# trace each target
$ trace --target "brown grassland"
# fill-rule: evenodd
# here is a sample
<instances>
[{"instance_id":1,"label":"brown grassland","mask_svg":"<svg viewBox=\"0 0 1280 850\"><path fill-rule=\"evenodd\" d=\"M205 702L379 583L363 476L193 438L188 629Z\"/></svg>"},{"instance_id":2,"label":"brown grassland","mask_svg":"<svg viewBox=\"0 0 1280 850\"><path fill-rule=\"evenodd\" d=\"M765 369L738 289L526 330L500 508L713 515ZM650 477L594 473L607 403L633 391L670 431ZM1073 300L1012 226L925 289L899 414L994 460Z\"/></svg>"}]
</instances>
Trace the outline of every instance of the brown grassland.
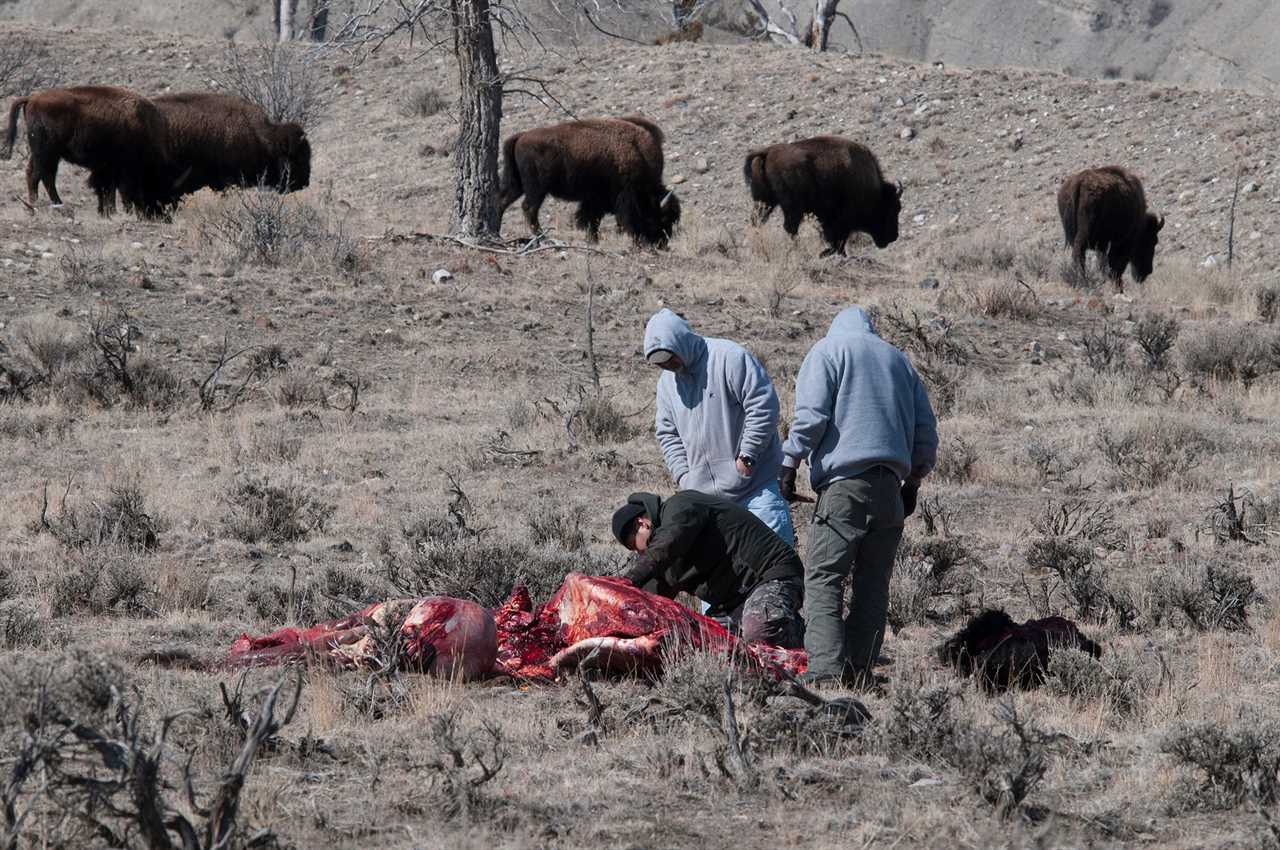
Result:
<instances>
[{"instance_id":1,"label":"brown grassland","mask_svg":"<svg viewBox=\"0 0 1280 850\"><path fill-rule=\"evenodd\" d=\"M671 491L652 432L653 375L638 356L645 319L663 304L684 313L701 333L739 340L765 361L788 413L799 361L842 305L874 306L882 334L908 351L930 386L944 447L895 569L888 692L864 698L874 719L857 735L743 672L731 684L745 759L733 759L722 718L726 659L696 656L673 663L660 681L595 682L596 713L582 687L467 686L406 676L305 671L297 715L257 754L240 799L238 846L452 848L1280 846L1280 616L1280 465L1280 266L1269 246L1280 234L1277 104L1258 96L1008 70L967 70L749 46L612 47L580 55L510 54L503 61L545 75L558 99L578 116L645 111L667 131L668 181L677 178L685 218L668 252L641 251L613 232L587 251L567 205L549 201L542 222L569 247L499 255L450 244L453 67L394 43L360 64L333 53L311 66L323 109L308 129L315 152L311 188L284 199L251 191L191 196L169 224L98 218L79 169L63 167L64 210L22 206L25 143L0 168L0 439L1 832L21 847L153 846L99 797L135 812L122 778L152 764L163 805L201 823L182 786L185 768L205 804L246 734L218 690L237 678L201 670L239 634L332 617L389 596L448 592L493 604L518 580L544 596L568 570L611 572L623 562L606 520L631 490ZM792 245L777 222L751 228L740 160L746 148L826 132L864 140L905 188L901 240L882 252L860 239L845 259L817 260L821 240L811 224ZM1114 161L1135 168L1167 222L1152 278L1123 292L1070 273L1053 202L1059 180L1081 167ZM932 648L983 606L1002 606L1017 618L1061 612L1106 647L1100 659L1061 653L1041 690L990 697L936 663ZM203 88L225 62L220 44L177 36L3 27L0 38L36 44L60 82L124 84L144 92ZM513 93L505 104L504 133L560 120L549 106ZM250 673L240 707L254 712L280 671ZM35 747L67 755L14 783ZM1237 174L1233 263L1225 259ZM96 746L90 728L133 746ZM527 233L514 209L503 234Z\"/></svg>"}]
</instances>

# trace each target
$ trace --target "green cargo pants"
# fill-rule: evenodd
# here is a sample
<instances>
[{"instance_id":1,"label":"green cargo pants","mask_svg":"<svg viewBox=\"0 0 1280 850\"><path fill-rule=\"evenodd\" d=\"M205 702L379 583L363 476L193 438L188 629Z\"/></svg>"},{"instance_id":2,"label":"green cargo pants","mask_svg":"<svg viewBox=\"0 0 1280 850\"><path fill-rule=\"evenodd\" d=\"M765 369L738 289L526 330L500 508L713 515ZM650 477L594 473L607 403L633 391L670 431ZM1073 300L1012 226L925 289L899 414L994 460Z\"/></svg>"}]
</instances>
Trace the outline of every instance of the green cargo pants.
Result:
<instances>
[{"instance_id":1,"label":"green cargo pants","mask_svg":"<svg viewBox=\"0 0 1280 850\"><path fill-rule=\"evenodd\" d=\"M819 676L857 676L868 673L881 647L887 618L890 578L903 531L904 513L899 480L893 471L879 465L854 478L833 482L819 493L813 516L805 574L805 641L809 671ZM845 579L851 582L851 598L848 613L843 613Z\"/></svg>"}]
</instances>

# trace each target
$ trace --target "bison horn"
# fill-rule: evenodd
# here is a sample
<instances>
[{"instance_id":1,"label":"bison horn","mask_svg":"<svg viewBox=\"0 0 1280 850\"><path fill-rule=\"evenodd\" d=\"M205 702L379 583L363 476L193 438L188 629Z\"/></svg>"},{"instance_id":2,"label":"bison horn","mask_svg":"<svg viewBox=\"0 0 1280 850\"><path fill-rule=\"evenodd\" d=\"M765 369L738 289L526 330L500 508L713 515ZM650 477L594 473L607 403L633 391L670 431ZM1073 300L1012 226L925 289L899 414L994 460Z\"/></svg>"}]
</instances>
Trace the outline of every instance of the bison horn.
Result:
<instances>
[{"instance_id":1,"label":"bison horn","mask_svg":"<svg viewBox=\"0 0 1280 850\"><path fill-rule=\"evenodd\" d=\"M1165 216L1160 216L1157 221L1156 230L1159 231L1162 229L1165 223Z\"/></svg>"},{"instance_id":2,"label":"bison horn","mask_svg":"<svg viewBox=\"0 0 1280 850\"><path fill-rule=\"evenodd\" d=\"M674 194L674 190L669 190L664 196L660 202L660 207L665 209L668 205Z\"/></svg>"},{"instance_id":3,"label":"bison horn","mask_svg":"<svg viewBox=\"0 0 1280 850\"><path fill-rule=\"evenodd\" d=\"M896 197L901 198L903 191L903 186L900 180L895 184L896 192Z\"/></svg>"}]
</instances>

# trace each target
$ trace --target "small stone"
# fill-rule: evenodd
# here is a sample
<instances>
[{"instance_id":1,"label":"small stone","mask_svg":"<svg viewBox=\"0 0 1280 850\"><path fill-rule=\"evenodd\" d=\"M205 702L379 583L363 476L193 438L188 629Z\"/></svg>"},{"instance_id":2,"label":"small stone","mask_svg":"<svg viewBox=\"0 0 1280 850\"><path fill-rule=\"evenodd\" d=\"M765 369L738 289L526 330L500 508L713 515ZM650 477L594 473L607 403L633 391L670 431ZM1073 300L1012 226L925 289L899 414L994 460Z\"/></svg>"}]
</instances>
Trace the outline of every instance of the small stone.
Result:
<instances>
[{"instance_id":1,"label":"small stone","mask_svg":"<svg viewBox=\"0 0 1280 850\"><path fill-rule=\"evenodd\" d=\"M696 172L700 174L706 174L710 169L710 165L709 160L705 157L700 157L696 159L693 167Z\"/></svg>"},{"instance_id":2,"label":"small stone","mask_svg":"<svg viewBox=\"0 0 1280 850\"><path fill-rule=\"evenodd\" d=\"M937 290L940 286L940 281L934 277L927 277L920 281L919 286L920 289L931 290Z\"/></svg>"},{"instance_id":3,"label":"small stone","mask_svg":"<svg viewBox=\"0 0 1280 850\"><path fill-rule=\"evenodd\" d=\"M144 244L140 242L132 242L129 246L133 249L140 249L144 248Z\"/></svg>"},{"instance_id":4,"label":"small stone","mask_svg":"<svg viewBox=\"0 0 1280 850\"><path fill-rule=\"evenodd\" d=\"M909 127L905 127L900 130L899 137L903 140L910 140L914 138L916 134L913 128Z\"/></svg>"},{"instance_id":5,"label":"small stone","mask_svg":"<svg viewBox=\"0 0 1280 850\"><path fill-rule=\"evenodd\" d=\"M441 268L432 273L432 281L436 284L440 284L448 280L453 279L454 275L446 269Z\"/></svg>"},{"instance_id":6,"label":"small stone","mask_svg":"<svg viewBox=\"0 0 1280 850\"><path fill-rule=\"evenodd\" d=\"M917 780L909 785L910 788L921 788L943 786L945 783L943 779L931 777L925 777Z\"/></svg>"},{"instance_id":7,"label":"small stone","mask_svg":"<svg viewBox=\"0 0 1280 850\"><path fill-rule=\"evenodd\" d=\"M1039 341L1033 341L1030 343L1029 350L1034 354L1039 354L1043 353L1043 347Z\"/></svg>"},{"instance_id":8,"label":"small stone","mask_svg":"<svg viewBox=\"0 0 1280 850\"><path fill-rule=\"evenodd\" d=\"M1207 268L1213 268L1217 267L1218 263L1216 256L1211 254L1201 263L1202 267Z\"/></svg>"},{"instance_id":9,"label":"small stone","mask_svg":"<svg viewBox=\"0 0 1280 850\"><path fill-rule=\"evenodd\" d=\"M672 179L672 183L676 185L680 184L685 183L687 178L683 175L675 175Z\"/></svg>"},{"instance_id":10,"label":"small stone","mask_svg":"<svg viewBox=\"0 0 1280 850\"><path fill-rule=\"evenodd\" d=\"M901 97L897 97L895 100L895 106L900 108L905 106L906 104L905 100Z\"/></svg>"},{"instance_id":11,"label":"small stone","mask_svg":"<svg viewBox=\"0 0 1280 850\"><path fill-rule=\"evenodd\" d=\"M1251 182L1246 183L1242 188L1245 193L1254 193L1258 191L1260 187L1258 183L1254 181L1249 181Z\"/></svg>"},{"instance_id":12,"label":"small stone","mask_svg":"<svg viewBox=\"0 0 1280 850\"><path fill-rule=\"evenodd\" d=\"M913 218L913 222L918 225L923 224L926 218L925 214L921 213L914 216Z\"/></svg>"}]
</instances>

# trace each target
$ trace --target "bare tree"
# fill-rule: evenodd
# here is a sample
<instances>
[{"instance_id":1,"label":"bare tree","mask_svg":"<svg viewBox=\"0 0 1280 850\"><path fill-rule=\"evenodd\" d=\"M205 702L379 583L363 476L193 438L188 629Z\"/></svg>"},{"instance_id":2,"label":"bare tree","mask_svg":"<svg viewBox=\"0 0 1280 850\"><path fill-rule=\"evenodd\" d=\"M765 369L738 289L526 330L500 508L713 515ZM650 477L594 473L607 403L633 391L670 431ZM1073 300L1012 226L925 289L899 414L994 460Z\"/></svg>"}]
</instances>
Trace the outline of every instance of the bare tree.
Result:
<instances>
[{"instance_id":1,"label":"bare tree","mask_svg":"<svg viewBox=\"0 0 1280 850\"><path fill-rule=\"evenodd\" d=\"M790 46L806 46L821 52L828 51L831 29L837 18L842 18L848 23L860 52L862 48L861 38L851 18L838 9L840 0L813 0L813 6L808 25L801 29L797 15L785 0L776 0L776 11L770 11L763 0L744 0L748 12L756 21L755 37Z\"/></svg>"}]
</instances>

